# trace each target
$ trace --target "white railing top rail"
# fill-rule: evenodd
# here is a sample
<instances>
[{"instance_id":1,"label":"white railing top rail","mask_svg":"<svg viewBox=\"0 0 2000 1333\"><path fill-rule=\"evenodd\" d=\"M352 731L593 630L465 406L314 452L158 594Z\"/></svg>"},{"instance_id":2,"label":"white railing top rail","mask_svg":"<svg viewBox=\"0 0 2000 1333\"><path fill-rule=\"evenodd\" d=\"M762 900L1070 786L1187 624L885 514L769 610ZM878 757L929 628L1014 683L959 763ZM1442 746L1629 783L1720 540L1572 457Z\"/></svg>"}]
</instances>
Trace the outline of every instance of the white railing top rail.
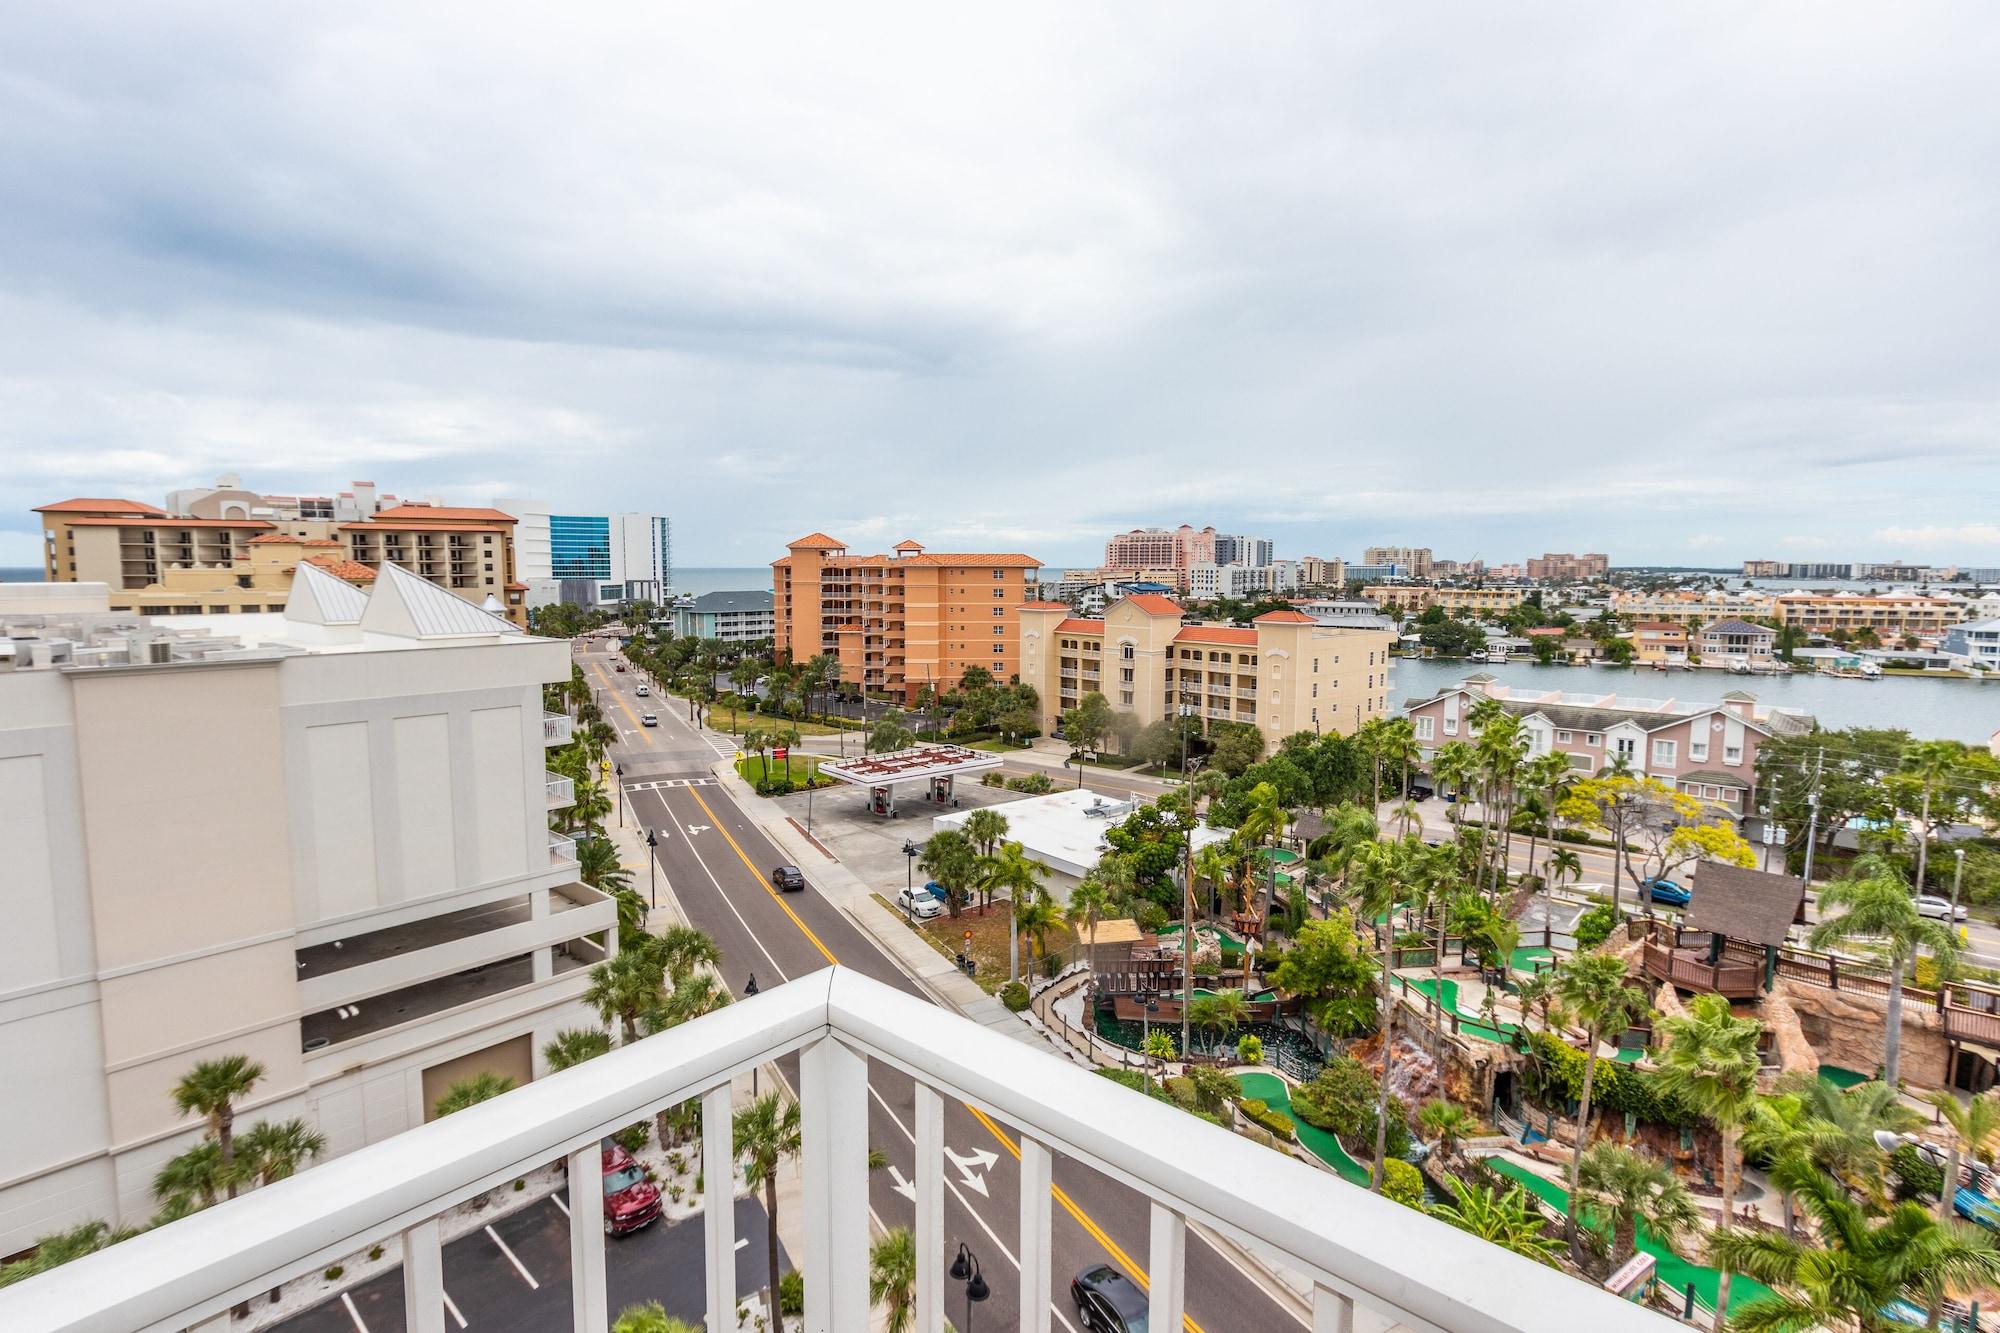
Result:
<instances>
[{"instance_id":1,"label":"white railing top rail","mask_svg":"<svg viewBox=\"0 0 2000 1333\"><path fill-rule=\"evenodd\" d=\"M0 1293L0 1329L88 1333L185 1327L296 1274L308 1272L672 1104L722 1084L736 1072L801 1048L824 1034L981 1110L1045 1147L1087 1164L1192 1220L1206 1224L1415 1329L1452 1333L1578 1333L1668 1327L1665 1319L1304 1165L848 969L822 970L653 1037L85 1258Z\"/></svg>"}]
</instances>

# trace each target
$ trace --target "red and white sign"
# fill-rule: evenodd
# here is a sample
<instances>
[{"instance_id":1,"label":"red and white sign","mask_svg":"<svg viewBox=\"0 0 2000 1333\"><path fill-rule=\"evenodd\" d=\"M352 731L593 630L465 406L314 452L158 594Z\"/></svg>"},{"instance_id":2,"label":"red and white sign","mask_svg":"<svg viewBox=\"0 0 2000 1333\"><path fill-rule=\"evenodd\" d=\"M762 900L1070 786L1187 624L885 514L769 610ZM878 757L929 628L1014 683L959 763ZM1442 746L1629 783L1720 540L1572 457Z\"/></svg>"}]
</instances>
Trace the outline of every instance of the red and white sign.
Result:
<instances>
[{"instance_id":1,"label":"red and white sign","mask_svg":"<svg viewBox=\"0 0 2000 1333\"><path fill-rule=\"evenodd\" d=\"M788 747L779 746L773 749L773 759L777 761L781 761L786 759L788 755Z\"/></svg>"}]
</instances>

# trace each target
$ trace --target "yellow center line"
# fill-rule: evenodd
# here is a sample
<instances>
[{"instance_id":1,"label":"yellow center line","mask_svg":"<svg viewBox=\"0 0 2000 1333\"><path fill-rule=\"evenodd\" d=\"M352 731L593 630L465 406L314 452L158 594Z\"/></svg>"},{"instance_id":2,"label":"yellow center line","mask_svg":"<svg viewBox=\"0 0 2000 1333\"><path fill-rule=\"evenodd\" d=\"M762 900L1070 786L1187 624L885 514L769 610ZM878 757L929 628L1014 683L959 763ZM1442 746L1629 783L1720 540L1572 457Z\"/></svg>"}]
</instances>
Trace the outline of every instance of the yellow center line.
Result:
<instances>
[{"instance_id":1,"label":"yellow center line","mask_svg":"<svg viewBox=\"0 0 2000 1333\"><path fill-rule=\"evenodd\" d=\"M638 718L622 694L607 677L600 663L592 662L592 667L621 709L626 712L634 730L634 734L650 749L653 745L652 736L642 727Z\"/></svg>"},{"instance_id":2,"label":"yellow center line","mask_svg":"<svg viewBox=\"0 0 2000 1333\"><path fill-rule=\"evenodd\" d=\"M694 798L711 820L716 831L720 832L742 862L794 924L821 954L830 965L839 966L839 960L803 921L766 878L766 873L759 870L694 787L684 789Z\"/></svg>"},{"instance_id":3,"label":"yellow center line","mask_svg":"<svg viewBox=\"0 0 2000 1333\"><path fill-rule=\"evenodd\" d=\"M831 965L839 966L839 960L769 883L695 788L685 788L701 807L738 857L793 923ZM1059 1186L1051 1185L1052 1198L1143 1288L1149 1288L1149 1275ZM967 1108L1018 1162L1020 1155L1018 1146L979 1109L968 1104ZM1183 1315L1186 1333L1205 1333L1204 1329L1190 1316Z\"/></svg>"},{"instance_id":4,"label":"yellow center line","mask_svg":"<svg viewBox=\"0 0 2000 1333\"><path fill-rule=\"evenodd\" d=\"M1097 1223L1085 1213L1061 1187L1052 1185L1052 1197L1143 1289L1150 1289L1149 1275ZM980 1109L967 1103L966 1108L1002 1145L1018 1161L1021 1155L1017 1144ZM1184 1327L1188 1333L1206 1333L1201 1325L1189 1315L1184 1314Z\"/></svg>"}]
</instances>

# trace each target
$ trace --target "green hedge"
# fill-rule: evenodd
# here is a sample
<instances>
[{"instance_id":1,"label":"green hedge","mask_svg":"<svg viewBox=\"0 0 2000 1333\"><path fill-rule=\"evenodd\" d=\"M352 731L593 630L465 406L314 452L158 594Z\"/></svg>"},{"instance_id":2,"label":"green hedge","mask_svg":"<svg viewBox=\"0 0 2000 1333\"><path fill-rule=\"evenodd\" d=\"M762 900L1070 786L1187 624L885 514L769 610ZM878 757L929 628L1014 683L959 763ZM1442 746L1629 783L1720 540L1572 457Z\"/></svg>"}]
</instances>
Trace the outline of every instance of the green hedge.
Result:
<instances>
[{"instance_id":1,"label":"green hedge","mask_svg":"<svg viewBox=\"0 0 2000 1333\"><path fill-rule=\"evenodd\" d=\"M1284 1141L1293 1141L1297 1135L1294 1121L1284 1113L1271 1109L1262 1099L1245 1099L1236 1104L1247 1119Z\"/></svg>"},{"instance_id":2,"label":"green hedge","mask_svg":"<svg viewBox=\"0 0 2000 1333\"><path fill-rule=\"evenodd\" d=\"M1026 1009L1031 1001L1028 987L1018 980L1011 980L1004 985L998 993L1000 1000L1010 1011L1019 1012Z\"/></svg>"},{"instance_id":3,"label":"green hedge","mask_svg":"<svg viewBox=\"0 0 2000 1333\"><path fill-rule=\"evenodd\" d=\"M1421 1210L1424 1197L1424 1184L1422 1175L1418 1168L1405 1160L1392 1157L1384 1163L1383 1195L1392 1201Z\"/></svg>"},{"instance_id":4,"label":"green hedge","mask_svg":"<svg viewBox=\"0 0 2000 1333\"><path fill-rule=\"evenodd\" d=\"M1622 1115L1631 1114L1639 1120L1679 1128L1693 1128L1701 1122L1698 1114L1677 1098L1660 1091L1655 1075L1605 1059L1598 1059L1593 1082L1593 1110ZM1580 1100L1586 1060L1585 1055L1548 1032L1529 1033L1530 1049L1539 1064L1533 1072L1541 1101L1574 1104Z\"/></svg>"}]
</instances>

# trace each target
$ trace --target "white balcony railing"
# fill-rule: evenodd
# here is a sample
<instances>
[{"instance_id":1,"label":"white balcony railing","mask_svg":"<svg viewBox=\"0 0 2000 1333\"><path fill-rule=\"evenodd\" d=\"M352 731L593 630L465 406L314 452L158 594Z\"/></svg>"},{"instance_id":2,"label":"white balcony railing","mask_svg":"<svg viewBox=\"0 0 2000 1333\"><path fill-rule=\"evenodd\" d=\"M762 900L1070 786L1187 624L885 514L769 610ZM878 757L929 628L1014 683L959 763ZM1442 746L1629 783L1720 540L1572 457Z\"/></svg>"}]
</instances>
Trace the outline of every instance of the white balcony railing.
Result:
<instances>
[{"instance_id":1,"label":"white balcony railing","mask_svg":"<svg viewBox=\"0 0 2000 1333\"><path fill-rule=\"evenodd\" d=\"M1051 1169L1059 1153L1149 1198L1150 1327L1182 1327L1187 1224L1198 1223L1262 1253L1313 1286L1314 1329L1351 1329L1357 1304L1415 1329L1476 1333L1664 1333L1672 1321L1428 1218L845 968L826 969L0 1291L0 1328L27 1333L191 1328L284 1281L400 1235L408 1330L446 1329L439 1215L556 1158L567 1158L572 1197L594 1199L600 1190L599 1139L664 1108L699 1096L703 1108L704 1236L702 1269L712 1332L735 1327L735 1228L706 1223L732 1217L731 1079L740 1071L800 1052L802 1272L807 1333L861 1333L869 1327L869 1060L915 1079L915 1251L938 1260L917 1265L917 1333L941 1330L945 1292L943 1129L946 1097L974 1105L1020 1134L1020 1329L1043 1333L1051 1324ZM603 1232L594 1221L570 1229L573 1328L601 1333L608 1321Z\"/></svg>"},{"instance_id":2,"label":"white balcony railing","mask_svg":"<svg viewBox=\"0 0 2000 1333\"><path fill-rule=\"evenodd\" d=\"M549 835L549 851L552 866L572 866L577 863L578 857L575 837L552 831Z\"/></svg>"},{"instance_id":3,"label":"white balcony railing","mask_svg":"<svg viewBox=\"0 0 2000 1333\"><path fill-rule=\"evenodd\" d=\"M568 744L573 734L573 721L567 714L553 713L544 713L542 721L544 743L546 748Z\"/></svg>"},{"instance_id":4,"label":"white balcony railing","mask_svg":"<svg viewBox=\"0 0 2000 1333\"><path fill-rule=\"evenodd\" d=\"M551 810L566 808L574 804L574 783L571 778L545 770L546 806Z\"/></svg>"}]
</instances>

